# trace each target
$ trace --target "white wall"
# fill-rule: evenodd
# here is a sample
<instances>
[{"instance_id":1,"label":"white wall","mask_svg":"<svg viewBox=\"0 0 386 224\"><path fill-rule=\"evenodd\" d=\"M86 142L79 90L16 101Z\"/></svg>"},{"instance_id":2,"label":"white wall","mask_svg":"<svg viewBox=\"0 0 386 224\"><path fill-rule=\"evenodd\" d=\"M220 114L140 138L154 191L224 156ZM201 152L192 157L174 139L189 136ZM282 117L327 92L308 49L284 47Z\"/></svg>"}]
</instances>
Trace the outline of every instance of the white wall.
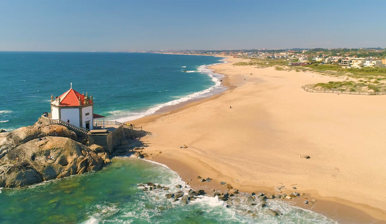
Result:
<instances>
[{"instance_id":1,"label":"white wall","mask_svg":"<svg viewBox=\"0 0 386 224\"><path fill-rule=\"evenodd\" d=\"M92 106L90 106L82 108L82 127L85 128L86 128L86 121L90 121L90 130L93 129L93 113Z\"/></svg>"},{"instance_id":2,"label":"white wall","mask_svg":"<svg viewBox=\"0 0 386 224\"><path fill-rule=\"evenodd\" d=\"M79 109L77 108L61 108L61 120L65 122L70 121L70 124L74 125L78 127L80 126L79 115Z\"/></svg>"},{"instance_id":3,"label":"white wall","mask_svg":"<svg viewBox=\"0 0 386 224\"><path fill-rule=\"evenodd\" d=\"M51 106L51 118L54 119L59 119L59 108L57 107Z\"/></svg>"}]
</instances>

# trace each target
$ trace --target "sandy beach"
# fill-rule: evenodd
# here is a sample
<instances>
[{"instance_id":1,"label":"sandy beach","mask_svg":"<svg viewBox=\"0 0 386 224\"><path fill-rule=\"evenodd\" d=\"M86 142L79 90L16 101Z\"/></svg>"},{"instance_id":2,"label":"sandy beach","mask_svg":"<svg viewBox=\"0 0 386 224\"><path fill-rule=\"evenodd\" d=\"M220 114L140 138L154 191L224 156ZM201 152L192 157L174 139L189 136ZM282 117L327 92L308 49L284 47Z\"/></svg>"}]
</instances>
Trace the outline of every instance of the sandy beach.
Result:
<instances>
[{"instance_id":1,"label":"sandy beach","mask_svg":"<svg viewBox=\"0 0 386 224\"><path fill-rule=\"evenodd\" d=\"M343 223L386 223L386 96L368 96L319 93L305 92L301 87L306 84L331 81L333 78L310 72L279 71L274 68L257 68L253 66L236 66L232 64L246 59L227 57L227 63L211 66L215 71L225 75L223 83L230 88L221 94L185 105L174 110L140 119L134 122L150 133L141 140L147 145L144 151L151 160L163 163L179 173L182 178L194 187L199 188L204 186L196 176L214 178L211 187L220 188L223 181L242 191L249 192L265 191L274 193L279 186L290 191L294 189L306 195L295 204L317 211ZM303 205L304 199L317 201L311 205ZM180 148L184 144L188 148Z\"/></svg>"}]
</instances>

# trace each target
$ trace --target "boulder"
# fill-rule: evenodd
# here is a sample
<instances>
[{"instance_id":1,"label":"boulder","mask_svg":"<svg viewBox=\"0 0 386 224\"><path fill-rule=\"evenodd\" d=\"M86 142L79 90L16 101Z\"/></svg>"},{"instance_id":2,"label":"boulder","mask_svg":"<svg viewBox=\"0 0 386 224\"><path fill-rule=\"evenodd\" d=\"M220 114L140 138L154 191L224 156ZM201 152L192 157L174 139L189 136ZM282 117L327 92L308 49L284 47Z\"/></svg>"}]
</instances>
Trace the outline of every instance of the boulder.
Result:
<instances>
[{"instance_id":1,"label":"boulder","mask_svg":"<svg viewBox=\"0 0 386 224\"><path fill-rule=\"evenodd\" d=\"M177 198L177 199L182 197L183 195L184 197L184 192L183 191L179 191L175 193L175 198Z\"/></svg>"},{"instance_id":2,"label":"boulder","mask_svg":"<svg viewBox=\"0 0 386 224\"><path fill-rule=\"evenodd\" d=\"M20 187L38 183L44 181L92 171L100 170L105 164L104 160L86 146L69 138L63 137L51 137L37 138L22 144L20 144L6 154L0 161L0 187Z\"/></svg>"}]
</instances>

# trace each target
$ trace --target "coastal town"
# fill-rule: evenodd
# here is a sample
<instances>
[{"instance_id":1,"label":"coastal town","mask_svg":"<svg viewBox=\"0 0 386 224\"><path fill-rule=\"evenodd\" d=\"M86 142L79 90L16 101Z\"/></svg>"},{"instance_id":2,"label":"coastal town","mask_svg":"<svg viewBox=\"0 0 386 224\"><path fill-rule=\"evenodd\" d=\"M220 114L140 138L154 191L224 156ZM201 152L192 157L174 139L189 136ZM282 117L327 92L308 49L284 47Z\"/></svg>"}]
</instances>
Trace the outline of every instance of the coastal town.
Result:
<instances>
[{"instance_id":1,"label":"coastal town","mask_svg":"<svg viewBox=\"0 0 386 224\"><path fill-rule=\"evenodd\" d=\"M315 83L303 86L304 90L310 92L333 93L341 94L339 93L362 95L386 95L386 49L382 48L344 49L346 48L332 49L314 48L316 49L304 49L258 50L228 50L210 51L206 50L188 51L179 51L171 53L184 54L203 55L231 57L250 60L236 63L237 66L254 66L260 68L274 67L276 70L280 70L301 72L310 71L333 77L328 83Z\"/></svg>"},{"instance_id":2,"label":"coastal town","mask_svg":"<svg viewBox=\"0 0 386 224\"><path fill-rule=\"evenodd\" d=\"M268 49L254 50L195 50L173 51L173 53L191 54L214 55L232 56L238 58L242 58L266 60L275 60L291 66L304 66L312 64L333 65L339 66L342 68L354 68L358 69L365 68L386 68L386 49L382 48L344 49L346 48L338 49L333 49L315 48L313 49L284 49L272 50Z\"/></svg>"}]
</instances>

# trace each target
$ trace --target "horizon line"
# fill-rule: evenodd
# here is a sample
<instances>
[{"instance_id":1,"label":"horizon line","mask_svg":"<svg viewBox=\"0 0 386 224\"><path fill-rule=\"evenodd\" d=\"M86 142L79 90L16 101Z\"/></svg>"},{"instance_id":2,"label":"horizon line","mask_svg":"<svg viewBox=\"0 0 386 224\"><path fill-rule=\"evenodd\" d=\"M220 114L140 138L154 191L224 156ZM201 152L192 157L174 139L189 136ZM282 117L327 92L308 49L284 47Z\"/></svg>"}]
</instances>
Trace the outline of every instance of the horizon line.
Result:
<instances>
[{"instance_id":1,"label":"horizon line","mask_svg":"<svg viewBox=\"0 0 386 224\"><path fill-rule=\"evenodd\" d=\"M149 50L127 51L77 51L47 50L41 50L43 51L37 50L0 50L0 53L14 52L23 53L146 53L167 52L171 52L192 51L248 51L252 50L259 51L282 50L310 50L319 49L324 50L347 49L352 50L363 49L386 50L386 48L380 47L358 47L350 48L346 47L332 48L328 48L318 47L308 48L295 47L291 48L253 48L231 49L193 49L171 50Z\"/></svg>"}]
</instances>

